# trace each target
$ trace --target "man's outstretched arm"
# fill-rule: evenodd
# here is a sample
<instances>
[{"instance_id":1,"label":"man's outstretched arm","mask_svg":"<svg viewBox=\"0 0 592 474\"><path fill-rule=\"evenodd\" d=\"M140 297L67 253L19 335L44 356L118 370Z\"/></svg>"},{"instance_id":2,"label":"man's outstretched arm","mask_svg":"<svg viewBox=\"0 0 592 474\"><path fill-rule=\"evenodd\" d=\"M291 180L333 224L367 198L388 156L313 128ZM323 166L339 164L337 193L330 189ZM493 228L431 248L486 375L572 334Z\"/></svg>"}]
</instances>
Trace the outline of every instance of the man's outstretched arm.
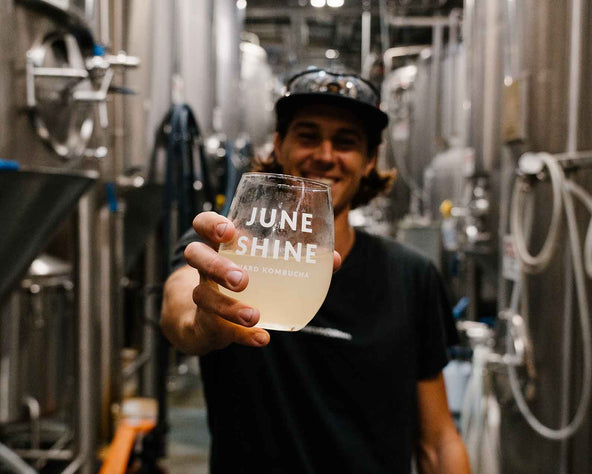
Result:
<instances>
[{"instance_id":1,"label":"man's outstretched arm","mask_svg":"<svg viewBox=\"0 0 592 474\"><path fill-rule=\"evenodd\" d=\"M450 414L446 394L443 374L439 373L435 378L418 381L418 397L419 443L417 457L419 471L423 474L470 474L470 467L467 452Z\"/></svg>"}]
</instances>

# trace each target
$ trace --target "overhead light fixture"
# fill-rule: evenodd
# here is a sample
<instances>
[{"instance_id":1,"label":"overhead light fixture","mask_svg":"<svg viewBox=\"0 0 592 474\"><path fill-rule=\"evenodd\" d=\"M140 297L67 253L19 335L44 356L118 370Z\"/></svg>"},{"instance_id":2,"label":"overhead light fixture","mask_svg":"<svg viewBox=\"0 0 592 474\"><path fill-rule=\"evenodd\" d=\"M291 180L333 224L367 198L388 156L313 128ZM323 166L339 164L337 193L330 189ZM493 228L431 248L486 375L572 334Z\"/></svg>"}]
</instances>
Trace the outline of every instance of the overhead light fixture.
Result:
<instances>
[{"instance_id":1,"label":"overhead light fixture","mask_svg":"<svg viewBox=\"0 0 592 474\"><path fill-rule=\"evenodd\" d=\"M344 0L327 0L327 4L329 7L338 8L343 6L344 4Z\"/></svg>"},{"instance_id":2,"label":"overhead light fixture","mask_svg":"<svg viewBox=\"0 0 592 474\"><path fill-rule=\"evenodd\" d=\"M310 2L313 7L320 8L325 6L326 5L326 1L324 0L311 0L311 2Z\"/></svg>"},{"instance_id":3,"label":"overhead light fixture","mask_svg":"<svg viewBox=\"0 0 592 474\"><path fill-rule=\"evenodd\" d=\"M325 53L325 57L328 59L337 59L339 56L339 51L338 51L334 49L327 49Z\"/></svg>"},{"instance_id":4,"label":"overhead light fixture","mask_svg":"<svg viewBox=\"0 0 592 474\"><path fill-rule=\"evenodd\" d=\"M242 10L246 8L247 6L247 0L237 0L236 3L236 7L240 10Z\"/></svg>"}]
</instances>

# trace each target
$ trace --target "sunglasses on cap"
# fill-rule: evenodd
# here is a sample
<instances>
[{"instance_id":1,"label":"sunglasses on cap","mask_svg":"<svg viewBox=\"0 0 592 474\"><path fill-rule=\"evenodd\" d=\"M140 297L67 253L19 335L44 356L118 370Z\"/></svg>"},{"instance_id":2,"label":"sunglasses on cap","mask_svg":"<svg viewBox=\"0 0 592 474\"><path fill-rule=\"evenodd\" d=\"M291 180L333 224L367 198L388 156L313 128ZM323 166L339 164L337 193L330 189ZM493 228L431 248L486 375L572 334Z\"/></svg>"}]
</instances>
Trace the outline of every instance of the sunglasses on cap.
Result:
<instances>
[{"instance_id":1,"label":"sunglasses on cap","mask_svg":"<svg viewBox=\"0 0 592 474\"><path fill-rule=\"evenodd\" d=\"M347 97L364 103L373 107L379 107L379 93L371 83L354 74L342 74L330 72L322 69L310 69L293 76L286 85L285 97L295 94L333 94L340 96Z\"/></svg>"}]
</instances>

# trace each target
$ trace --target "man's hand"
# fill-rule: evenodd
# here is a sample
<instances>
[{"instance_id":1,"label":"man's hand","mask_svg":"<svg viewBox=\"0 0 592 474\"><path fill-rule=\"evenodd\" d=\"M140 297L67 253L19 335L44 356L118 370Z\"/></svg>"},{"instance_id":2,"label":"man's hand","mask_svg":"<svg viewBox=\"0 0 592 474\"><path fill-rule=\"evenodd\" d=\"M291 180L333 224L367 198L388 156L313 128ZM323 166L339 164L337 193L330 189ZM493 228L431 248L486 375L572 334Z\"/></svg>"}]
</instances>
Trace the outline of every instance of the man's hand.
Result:
<instances>
[{"instance_id":1,"label":"man's hand","mask_svg":"<svg viewBox=\"0 0 592 474\"><path fill-rule=\"evenodd\" d=\"M195 242L188 245L184 253L187 264L199 271L199 283L193 290L192 299L197 307L194 320L196 337L207 342L208 350L213 350L223 348L234 342L244 345L258 347L265 346L269 341L269 333L263 329L253 327L259 320L259 311L218 291L218 284L230 290L240 292L246 288L249 278L247 272L230 260L220 256L217 252L220 243L231 241L235 232L233 224L227 219L213 212L205 212L198 215L193 222L194 229L208 244Z\"/></svg>"},{"instance_id":2,"label":"man's hand","mask_svg":"<svg viewBox=\"0 0 592 474\"><path fill-rule=\"evenodd\" d=\"M253 327L259 320L260 315L257 309L221 293L218 288L219 284L232 291L239 292L247 287L249 279L247 272L230 260L219 255L217 251L220 243L232 241L236 230L229 220L213 212L205 212L198 215L192 223L197 234L207 243L195 242L187 246L184 255L188 265L176 271L168 278L165 287L161 325L164 333L174 346L185 352L200 355L225 347L233 343L256 347L261 347L268 344L270 337L268 332L263 329ZM341 258L337 252L334 252L334 271L341 265Z\"/></svg>"}]
</instances>

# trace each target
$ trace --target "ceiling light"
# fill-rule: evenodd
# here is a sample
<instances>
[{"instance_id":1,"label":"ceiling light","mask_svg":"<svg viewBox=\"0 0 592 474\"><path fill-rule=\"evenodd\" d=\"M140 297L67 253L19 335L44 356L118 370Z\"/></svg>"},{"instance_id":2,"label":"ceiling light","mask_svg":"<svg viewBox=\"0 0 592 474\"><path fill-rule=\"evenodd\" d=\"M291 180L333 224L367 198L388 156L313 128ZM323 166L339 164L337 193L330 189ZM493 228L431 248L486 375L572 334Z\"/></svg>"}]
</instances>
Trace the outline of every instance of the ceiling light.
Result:
<instances>
[{"instance_id":1,"label":"ceiling light","mask_svg":"<svg viewBox=\"0 0 592 474\"><path fill-rule=\"evenodd\" d=\"M326 3L325 0L311 0L311 5L314 7L320 8L325 6Z\"/></svg>"},{"instance_id":2,"label":"ceiling light","mask_svg":"<svg viewBox=\"0 0 592 474\"><path fill-rule=\"evenodd\" d=\"M328 59L337 59L339 56L339 51L332 49L327 49L325 53L325 57Z\"/></svg>"},{"instance_id":3,"label":"ceiling light","mask_svg":"<svg viewBox=\"0 0 592 474\"><path fill-rule=\"evenodd\" d=\"M247 6L247 1L245 0L237 0L236 3L236 7L240 10L242 10L246 8Z\"/></svg>"},{"instance_id":4,"label":"ceiling light","mask_svg":"<svg viewBox=\"0 0 592 474\"><path fill-rule=\"evenodd\" d=\"M336 8L341 7L344 5L344 0L327 0L327 5L330 7Z\"/></svg>"}]
</instances>

